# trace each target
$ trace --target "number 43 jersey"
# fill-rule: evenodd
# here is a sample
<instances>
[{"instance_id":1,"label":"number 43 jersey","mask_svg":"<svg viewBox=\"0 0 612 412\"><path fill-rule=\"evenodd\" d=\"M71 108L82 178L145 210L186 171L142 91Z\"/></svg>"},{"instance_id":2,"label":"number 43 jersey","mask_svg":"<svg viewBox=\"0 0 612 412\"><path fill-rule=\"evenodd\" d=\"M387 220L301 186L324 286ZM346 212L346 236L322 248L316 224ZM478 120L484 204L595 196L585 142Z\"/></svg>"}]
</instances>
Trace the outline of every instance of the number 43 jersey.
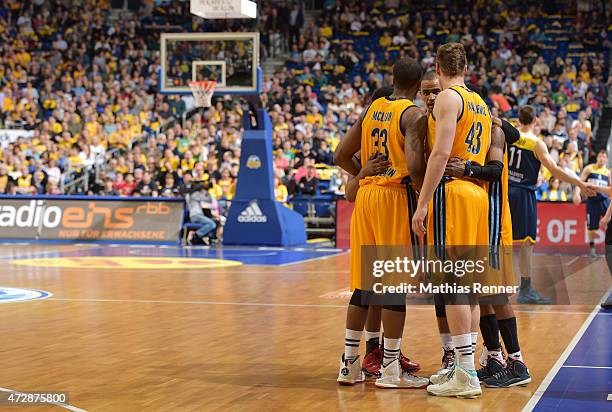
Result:
<instances>
[{"instance_id":1,"label":"number 43 jersey","mask_svg":"<svg viewBox=\"0 0 612 412\"><path fill-rule=\"evenodd\" d=\"M360 181L360 185L373 183L379 185L400 185L408 173L404 145L404 136L400 124L403 113L415 104L410 99L394 99L387 97L383 97L372 102L362 122L361 145L361 166L365 167L368 160L376 152L388 157L391 166L380 175L366 177Z\"/></svg>"},{"instance_id":2,"label":"number 43 jersey","mask_svg":"<svg viewBox=\"0 0 612 412\"><path fill-rule=\"evenodd\" d=\"M483 100L477 93L470 90L464 86L453 86L449 88L458 93L462 100L463 105L462 110L458 117L453 144L450 155L450 158L454 157L484 165L485 163L490 144L491 128L492 122L488 108ZM428 119L428 128L427 139L428 153L432 152L435 142L435 135L436 119L431 113Z\"/></svg>"}]
</instances>

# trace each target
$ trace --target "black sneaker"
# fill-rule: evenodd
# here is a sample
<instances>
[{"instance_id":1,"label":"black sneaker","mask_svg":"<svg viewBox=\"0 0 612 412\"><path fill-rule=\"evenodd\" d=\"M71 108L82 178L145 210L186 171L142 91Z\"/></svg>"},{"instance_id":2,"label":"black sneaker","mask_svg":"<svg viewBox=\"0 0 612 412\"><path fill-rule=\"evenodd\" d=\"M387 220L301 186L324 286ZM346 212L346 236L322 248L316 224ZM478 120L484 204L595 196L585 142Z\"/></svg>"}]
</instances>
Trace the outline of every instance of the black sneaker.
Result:
<instances>
[{"instance_id":1,"label":"black sneaker","mask_svg":"<svg viewBox=\"0 0 612 412\"><path fill-rule=\"evenodd\" d=\"M489 356L487 360L486 366L478 370L477 369L477 374L479 381L483 382L484 380L492 377L496 374L501 372L505 369L503 364L493 357Z\"/></svg>"},{"instance_id":2,"label":"black sneaker","mask_svg":"<svg viewBox=\"0 0 612 412\"><path fill-rule=\"evenodd\" d=\"M484 380L484 384L488 387L495 388L501 388L525 385L531 382L531 377L528 369L524 363L518 360L514 360L508 359L507 367L502 371L497 373L488 379Z\"/></svg>"}]
</instances>

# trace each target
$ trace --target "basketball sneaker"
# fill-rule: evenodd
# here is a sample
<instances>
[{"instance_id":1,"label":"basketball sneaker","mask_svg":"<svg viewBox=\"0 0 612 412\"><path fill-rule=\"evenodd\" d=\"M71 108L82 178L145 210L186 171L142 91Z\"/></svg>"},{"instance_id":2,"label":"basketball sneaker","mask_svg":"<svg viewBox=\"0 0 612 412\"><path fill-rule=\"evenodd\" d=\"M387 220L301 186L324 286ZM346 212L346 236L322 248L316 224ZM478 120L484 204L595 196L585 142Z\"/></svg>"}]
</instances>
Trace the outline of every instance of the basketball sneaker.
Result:
<instances>
[{"instance_id":1,"label":"basketball sneaker","mask_svg":"<svg viewBox=\"0 0 612 412\"><path fill-rule=\"evenodd\" d=\"M518 360L513 360L508 357L506 368L483 381L486 386L492 388L501 388L525 385L531 382L531 377L528 369L524 363Z\"/></svg>"},{"instance_id":2,"label":"basketball sneaker","mask_svg":"<svg viewBox=\"0 0 612 412\"><path fill-rule=\"evenodd\" d=\"M489 357L486 363L486 366L482 368L477 370L477 375L480 382L482 382L486 379L493 377L496 374L502 372L505 368L503 364L493 357Z\"/></svg>"},{"instance_id":3,"label":"basketball sneaker","mask_svg":"<svg viewBox=\"0 0 612 412\"><path fill-rule=\"evenodd\" d=\"M377 379L375 385L380 388L396 388L400 389L405 388L409 388L413 389L426 387L429 383L429 379L416 376L401 370L399 359L395 359L386 366L383 365L380 372L381 373L381 377Z\"/></svg>"},{"instance_id":4,"label":"basketball sneaker","mask_svg":"<svg viewBox=\"0 0 612 412\"><path fill-rule=\"evenodd\" d=\"M402 370L409 373L415 373L419 371L420 369L420 364L417 363L412 361L409 358L405 357L400 351L400 355L399 359Z\"/></svg>"},{"instance_id":5,"label":"basketball sneaker","mask_svg":"<svg viewBox=\"0 0 612 412\"><path fill-rule=\"evenodd\" d=\"M482 392L476 371L469 371L455 364L455 367L444 377L440 383L427 386L427 392L431 395L445 397L449 397L453 396L463 398L474 398L480 396Z\"/></svg>"},{"instance_id":6,"label":"basketball sneaker","mask_svg":"<svg viewBox=\"0 0 612 412\"><path fill-rule=\"evenodd\" d=\"M362 366L362 370L364 374L367 379L376 379L380 377L380 370L382 365L383 357L383 351L379 346L369 352L364 358Z\"/></svg>"},{"instance_id":7,"label":"basketball sneaker","mask_svg":"<svg viewBox=\"0 0 612 412\"><path fill-rule=\"evenodd\" d=\"M438 384L442 381L443 377L447 375L454 366L455 364L455 354L454 350L443 349L444 352L442 357L441 368L434 374L430 377L430 382L433 384Z\"/></svg>"},{"instance_id":8,"label":"basketball sneaker","mask_svg":"<svg viewBox=\"0 0 612 412\"><path fill-rule=\"evenodd\" d=\"M344 353L341 360L337 382L342 385L353 385L364 381L365 377L361 369L359 360L359 356L352 361L344 359Z\"/></svg>"},{"instance_id":9,"label":"basketball sneaker","mask_svg":"<svg viewBox=\"0 0 612 412\"><path fill-rule=\"evenodd\" d=\"M521 286L517 300L518 304L532 304L547 305L552 303L552 299L543 297L530 285L524 287Z\"/></svg>"},{"instance_id":10,"label":"basketball sneaker","mask_svg":"<svg viewBox=\"0 0 612 412\"><path fill-rule=\"evenodd\" d=\"M481 353L479 357L479 364L484 367L488 364L487 363L489 352L486 346L483 343L483 347Z\"/></svg>"}]
</instances>

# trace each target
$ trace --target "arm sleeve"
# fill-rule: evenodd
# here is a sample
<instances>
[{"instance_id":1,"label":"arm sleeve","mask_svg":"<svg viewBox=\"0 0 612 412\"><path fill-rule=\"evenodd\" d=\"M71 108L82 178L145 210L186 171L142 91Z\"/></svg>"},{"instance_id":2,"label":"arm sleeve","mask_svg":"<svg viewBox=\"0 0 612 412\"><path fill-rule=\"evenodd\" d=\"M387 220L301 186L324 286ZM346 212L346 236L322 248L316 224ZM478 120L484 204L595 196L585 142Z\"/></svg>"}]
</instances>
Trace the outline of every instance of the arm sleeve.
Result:
<instances>
[{"instance_id":1,"label":"arm sleeve","mask_svg":"<svg viewBox=\"0 0 612 412\"><path fill-rule=\"evenodd\" d=\"M520 136L520 132L513 126L508 122L506 120L502 120L502 131L503 131L506 143L510 145L514 143L519 140Z\"/></svg>"},{"instance_id":2,"label":"arm sleeve","mask_svg":"<svg viewBox=\"0 0 612 412\"><path fill-rule=\"evenodd\" d=\"M481 166L477 164L470 163L466 164L464 175L469 177L486 181L494 181L500 179L502 174L503 168L503 163L499 161L489 161L485 166Z\"/></svg>"}]
</instances>

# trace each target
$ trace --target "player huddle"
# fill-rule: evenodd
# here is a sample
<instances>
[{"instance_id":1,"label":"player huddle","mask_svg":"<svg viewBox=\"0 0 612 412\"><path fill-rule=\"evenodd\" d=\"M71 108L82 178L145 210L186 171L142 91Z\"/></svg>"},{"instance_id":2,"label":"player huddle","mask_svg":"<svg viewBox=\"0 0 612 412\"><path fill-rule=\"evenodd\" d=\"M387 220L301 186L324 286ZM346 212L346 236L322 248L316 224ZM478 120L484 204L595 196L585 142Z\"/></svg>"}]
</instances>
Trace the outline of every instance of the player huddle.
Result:
<instances>
[{"instance_id":1,"label":"player huddle","mask_svg":"<svg viewBox=\"0 0 612 412\"><path fill-rule=\"evenodd\" d=\"M337 381L348 386L374 377L379 388L426 388L430 395L474 398L481 395L481 382L488 387L508 387L527 384L531 379L520 350L515 316L507 296L480 296L474 293L447 293L434 295L443 356L441 369L428 379L414 375L421 367L402 355L400 349L406 310L405 295L375 294L367 284L362 268L362 246L403 246L416 255L433 252L440 259L459 258L462 246L479 246L496 253L487 274L503 284L513 285L512 250L513 241L521 241L519 259L522 276L519 297L521 303L545 304L550 302L533 289L530 281L532 244L535 240L536 221L535 186L541 164L548 168L552 175L577 186L585 196L595 195L595 186L569 174L555 164L546 147L532 132L536 120L534 110L527 106L520 109L518 130L504 120L493 119L482 97L463 83L468 68L465 50L460 43L447 43L436 51L436 70L423 74L420 64L412 59L399 60L393 67L393 88L379 89L354 126L348 131L335 153L335 162L352 176L346 187L347 199L356 201L351 223L351 298L347 312L345 344ZM479 328L486 346L480 361L483 367L476 371L474 357ZM359 346L365 328L366 354L362 363L359 359ZM413 101L419 89L428 110L417 107ZM505 358L499 339L500 333L507 353ZM380 346L381 322L384 330L383 342Z\"/></svg>"}]
</instances>

